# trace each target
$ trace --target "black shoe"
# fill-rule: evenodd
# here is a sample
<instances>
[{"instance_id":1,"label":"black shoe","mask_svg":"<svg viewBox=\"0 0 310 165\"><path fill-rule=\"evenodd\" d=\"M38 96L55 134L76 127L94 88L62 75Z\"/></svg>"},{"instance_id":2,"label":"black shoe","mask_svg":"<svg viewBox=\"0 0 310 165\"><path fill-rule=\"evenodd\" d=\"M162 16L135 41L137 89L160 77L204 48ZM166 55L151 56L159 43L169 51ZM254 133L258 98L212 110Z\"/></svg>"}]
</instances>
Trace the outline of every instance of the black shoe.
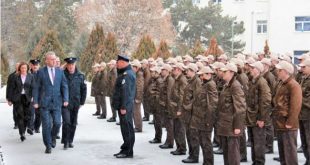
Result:
<instances>
[{"instance_id":1,"label":"black shoe","mask_svg":"<svg viewBox=\"0 0 310 165\"><path fill-rule=\"evenodd\" d=\"M276 141L277 139L277 137L274 137L273 140Z\"/></svg>"},{"instance_id":2,"label":"black shoe","mask_svg":"<svg viewBox=\"0 0 310 165\"><path fill-rule=\"evenodd\" d=\"M54 137L52 140L52 146L51 144L52 148L54 148L56 147L56 139Z\"/></svg>"},{"instance_id":3,"label":"black shoe","mask_svg":"<svg viewBox=\"0 0 310 165\"><path fill-rule=\"evenodd\" d=\"M99 116L101 114L97 112L91 115L95 116Z\"/></svg>"},{"instance_id":4,"label":"black shoe","mask_svg":"<svg viewBox=\"0 0 310 165\"><path fill-rule=\"evenodd\" d=\"M33 130L28 128L27 131L28 134L33 135Z\"/></svg>"},{"instance_id":5,"label":"black shoe","mask_svg":"<svg viewBox=\"0 0 310 165\"><path fill-rule=\"evenodd\" d=\"M46 154L50 154L51 152L51 148L46 148L45 152Z\"/></svg>"},{"instance_id":6,"label":"black shoe","mask_svg":"<svg viewBox=\"0 0 310 165\"><path fill-rule=\"evenodd\" d=\"M64 150L67 150L69 148L69 144L67 143L65 143L64 146Z\"/></svg>"},{"instance_id":7,"label":"black shoe","mask_svg":"<svg viewBox=\"0 0 310 165\"><path fill-rule=\"evenodd\" d=\"M25 135L21 135L20 140L21 138L22 143L25 139L26 141L26 139Z\"/></svg>"},{"instance_id":8,"label":"black shoe","mask_svg":"<svg viewBox=\"0 0 310 165\"><path fill-rule=\"evenodd\" d=\"M297 153L303 153L303 150L301 145L297 150Z\"/></svg>"},{"instance_id":9,"label":"black shoe","mask_svg":"<svg viewBox=\"0 0 310 165\"><path fill-rule=\"evenodd\" d=\"M106 119L106 116L102 115L101 115L96 118L98 119Z\"/></svg>"},{"instance_id":10,"label":"black shoe","mask_svg":"<svg viewBox=\"0 0 310 165\"><path fill-rule=\"evenodd\" d=\"M111 118L106 121L108 122L116 122L116 119L112 117Z\"/></svg>"},{"instance_id":11,"label":"black shoe","mask_svg":"<svg viewBox=\"0 0 310 165\"><path fill-rule=\"evenodd\" d=\"M134 132L138 133L143 131L142 130L135 128L134 131Z\"/></svg>"},{"instance_id":12,"label":"black shoe","mask_svg":"<svg viewBox=\"0 0 310 165\"><path fill-rule=\"evenodd\" d=\"M240 162L247 162L247 158L245 157L243 157L241 156Z\"/></svg>"},{"instance_id":13,"label":"black shoe","mask_svg":"<svg viewBox=\"0 0 310 165\"><path fill-rule=\"evenodd\" d=\"M69 143L69 148L74 148L74 145L71 143Z\"/></svg>"},{"instance_id":14,"label":"black shoe","mask_svg":"<svg viewBox=\"0 0 310 165\"><path fill-rule=\"evenodd\" d=\"M219 144L213 142L212 145L214 148L217 147L219 147Z\"/></svg>"},{"instance_id":15,"label":"black shoe","mask_svg":"<svg viewBox=\"0 0 310 165\"><path fill-rule=\"evenodd\" d=\"M120 122L117 122L116 125L120 125Z\"/></svg>"},{"instance_id":16,"label":"black shoe","mask_svg":"<svg viewBox=\"0 0 310 165\"><path fill-rule=\"evenodd\" d=\"M220 149L213 151L214 154L223 154L223 152L222 148L218 148Z\"/></svg>"},{"instance_id":17,"label":"black shoe","mask_svg":"<svg viewBox=\"0 0 310 165\"><path fill-rule=\"evenodd\" d=\"M265 150L265 154L273 154L275 152L271 149L266 148Z\"/></svg>"},{"instance_id":18,"label":"black shoe","mask_svg":"<svg viewBox=\"0 0 310 165\"><path fill-rule=\"evenodd\" d=\"M35 133L40 133L40 130L39 129L35 129Z\"/></svg>"},{"instance_id":19,"label":"black shoe","mask_svg":"<svg viewBox=\"0 0 310 165\"><path fill-rule=\"evenodd\" d=\"M280 162L280 158L278 157L274 157L273 160L276 161Z\"/></svg>"},{"instance_id":20,"label":"black shoe","mask_svg":"<svg viewBox=\"0 0 310 165\"><path fill-rule=\"evenodd\" d=\"M60 139L60 136L58 135L57 134L56 139Z\"/></svg>"},{"instance_id":21,"label":"black shoe","mask_svg":"<svg viewBox=\"0 0 310 165\"><path fill-rule=\"evenodd\" d=\"M16 125L12 128L14 129L18 129L18 126Z\"/></svg>"},{"instance_id":22,"label":"black shoe","mask_svg":"<svg viewBox=\"0 0 310 165\"><path fill-rule=\"evenodd\" d=\"M149 143L154 144L161 143L161 140L155 139L151 140L150 139Z\"/></svg>"},{"instance_id":23,"label":"black shoe","mask_svg":"<svg viewBox=\"0 0 310 165\"><path fill-rule=\"evenodd\" d=\"M153 120L148 123L148 124L153 125L154 124L154 120Z\"/></svg>"},{"instance_id":24,"label":"black shoe","mask_svg":"<svg viewBox=\"0 0 310 165\"><path fill-rule=\"evenodd\" d=\"M118 158L133 158L133 155L129 155L121 153L121 154L116 155L115 157Z\"/></svg>"},{"instance_id":25,"label":"black shoe","mask_svg":"<svg viewBox=\"0 0 310 165\"><path fill-rule=\"evenodd\" d=\"M172 155L186 155L186 152L184 151L179 151L178 150L170 152Z\"/></svg>"},{"instance_id":26,"label":"black shoe","mask_svg":"<svg viewBox=\"0 0 310 165\"><path fill-rule=\"evenodd\" d=\"M173 145L163 144L164 145L159 145L159 148L164 149L168 149L173 148Z\"/></svg>"},{"instance_id":27,"label":"black shoe","mask_svg":"<svg viewBox=\"0 0 310 165\"><path fill-rule=\"evenodd\" d=\"M198 163L199 162L198 159L194 159L188 158L181 161L184 163Z\"/></svg>"},{"instance_id":28,"label":"black shoe","mask_svg":"<svg viewBox=\"0 0 310 165\"><path fill-rule=\"evenodd\" d=\"M249 141L247 141L246 144L247 147L251 147L251 142Z\"/></svg>"},{"instance_id":29,"label":"black shoe","mask_svg":"<svg viewBox=\"0 0 310 165\"><path fill-rule=\"evenodd\" d=\"M149 118L145 117L144 116L142 120L145 121L149 121Z\"/></svg>"},{"instance_id":30,"label":"black shoe","mask_svg":"<svg viewBox=\"0 0 310 165\"><path fill-rule=\"evenodd\" d=\"M119 153L113 154L113 156L116 156L122 154L121 150Z\"/></svg>"}]
</instances>

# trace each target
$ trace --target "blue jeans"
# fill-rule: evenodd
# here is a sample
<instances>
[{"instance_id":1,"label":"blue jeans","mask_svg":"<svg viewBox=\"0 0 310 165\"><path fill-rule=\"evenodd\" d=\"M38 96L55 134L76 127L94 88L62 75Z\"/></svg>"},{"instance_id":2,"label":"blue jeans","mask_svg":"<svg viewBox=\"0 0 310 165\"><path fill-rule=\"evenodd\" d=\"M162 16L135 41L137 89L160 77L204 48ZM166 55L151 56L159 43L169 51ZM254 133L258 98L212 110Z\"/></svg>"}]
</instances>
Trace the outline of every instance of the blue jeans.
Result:
<instances>
[{"instance_id":1,"label":"blue jeans","mask_svg":"<svg viewBox=\"0 0 310 165\"><path fill-rule=\"evenodd\" d=\"M59 131L61 123L61 109L55 109L41 108L40 111L41 111L42 129L43 140L44 144L47 148L51 148L52 142L52 138L56 138L56 136Z\"/></svg>"}]
</instances>

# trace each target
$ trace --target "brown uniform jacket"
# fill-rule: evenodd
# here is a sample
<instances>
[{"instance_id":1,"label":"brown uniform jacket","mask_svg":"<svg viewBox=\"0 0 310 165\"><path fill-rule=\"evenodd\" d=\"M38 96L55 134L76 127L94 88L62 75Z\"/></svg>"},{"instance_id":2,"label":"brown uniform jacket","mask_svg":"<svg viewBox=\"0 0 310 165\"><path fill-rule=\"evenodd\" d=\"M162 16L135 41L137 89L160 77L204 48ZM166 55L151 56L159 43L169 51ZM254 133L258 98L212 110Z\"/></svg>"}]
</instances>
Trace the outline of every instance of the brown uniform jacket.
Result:
<instances>
[{"instance_id":1,"label":"brown uniform jacket","mask_svg":"<svg viewBox=\"0 0 310 165\"><path fill-rule=\"evenodd\" d=\"M101 72L98 80L99 82L97 89L98 93L97 91L97 95L106 96L108 94L107 87L108 87L107 84L107 70L105 69L102 71Z\"/></svg>"},{"instance_id":2,"label":"brown uniform jacket","mask_svg":"<svg viewBox=\"0 0 310 165\"><path fill-rule=\"evenodd\" d=\"M243 92L244 90L245 95L247 94L248 88L249 79L247 75L243 72L239 72L241 73L238 73L236 79L239 81L242 86Z\"/></svg>"},{"instance_id":3,"label":"brown uniform jacket","mask_svg":"<svg viewBox=\"0 0 310 165\"><path fill-rule=\"evenodd\" d=\"M101 76L101 72L98 71L94 76L92 80L91 91L91 95L95 97L98 95L101 95L101 92L99 88L101 84L101 79L100 81Z\"/></svg>"},{"instance_id":4,"label":"brown uniform jacket","mask_svg":"<svg viewBox=\"0 0 310 165\"><path fill-rule=\"evenodd\" d=\"M236 80L236 77L233 77L231 81L227 84L224 87L219 99L218 110L218 118L217 122L218 128L218 135L223 136L239 136L243 134L244 128L245 119L246 105L244 91L243 93L242 87L238 80ZM240 129L241 133L237 135L234 134L234 129Z\"/></svg>"},{"instance_id":5,"label":"brown uniform jacket","mask_svg":"<svg viewBox=\"0 0 310 165\"><path fill-rule=\"evenodd\" d=\"M298 117L301 109L302 101L302 91L300 86L295 80L292 76L289 79L284 82L281 81L278 85L276 93L273 99L274 105L275 105L275 109L272 114L273 116L274 126L276 130L291 130L297 130L299 126L298 121ZM286 124L292 126L292 128L291 129L287 129L285 126Z\"/></svg>"},{"instance_id":6,"label":"brown uniform jacket","mask_svg":"<svg viewBox=\"0 0 310 165\"><path fill-rule=\"evenodd\" d=\"M174 84L175 80L174 79L171 75L167 75L169 76L163 78L162 80L163 80L160 87L159 101L159 105L164 108L165 114L171 117L172 117L172 113L171 115L169 104L171 100L172 88Z\"/></svg>"},{"instance_id":7,"label":"brown uniform jacket","mask_svg":"<svg viewBox=\"0 0 310 165\"><path fill-rule=\"evenodd\" d=\"M186 86L184 90L183 102L182 107L182 117L185 123L188 124L190 123L190 121L192 114L193 107L193 103L198 95L197 93L198 91L197 89L201 87L201 80L197 77L199 76L194 76L194 77L188 80L188 84Z\"/></svg>"},{"instance_id":8,"label":"brown uniform jacket","mask_svg":"<svg viewBox=\"0 0 310 165\"><path fill-rule=\"evenodd\" d=\"M247 126L252 127L256 126L256 124L257 120L266 122L265 123L265 125L270 125L271 123L270 117L271 105L271 94L270 89L266 80L261 76L259 76L259 77L249 82L249 86L247 103L246 122Z\"/></svg>"},{"instance_id":9,"label":"brown uniform jacket","mask_svg":"<svg viewBox=\"0 0 310 165\"><path fill-rule=\"evenodd\" d=\"M273 95L275 91L274 88L275 90L276 82L277 84L276 78L270 71L266 71L268 72L264 73L263 77L265 78L271 91L272 96Z\"/></svg>"},{"instance_id":10,"label":"brown uniform jacket","mask_svg":"<svg viewBox=\"0 0 310 165\"><path fill-rule=\"evenodd\" d=\"M143 73L140 71L139 70L136 74L136 92L135 99L135 103L141 103L142 101L144 89L144 80Z\"/></svg>"},{"instance_id":11,"label":"brown uniform jacket","mask_svg":"<svg viewBox=\"0 0 310 165\"><path fill-rule=\"evenodd\" d=\"M217 108L218 100L218 94L217 87L215 83L212 79L208 80L204 80L201 86L199 88L198 87L194 93L197 93L197 97L194 101L193 106L192 117L190 121L190 127L196 129L204 131L208 131L211 132L213 127L214 118L214 114Z\"/></svg>"},{"instance_id":12,"label":"brown uniform jacket","mask_svg":"<svg viewBox=\"0 0 310 165\"><path fill-rule=\"evenodd\" d=\"M107 77L108 77L107 80L108 84L107 82L107 89L108 87L107 92L108 90L107 94L109 97L113 97L112 96L114 92L114 89L115 83L117 76L117 69L115 68L113 68L109 70Z\"/></svg>"},{"instance_id":13,"label":"brown uniform jacket","mask_svg":"<svg viewBox=\"0 0 310 165\"><path fill-rule=\"evenodd\" d=\"M148 112L153 114L156 113L157 105L158 107L159 93L159 81L158 79L160 78L156 78L152 77L150 81L150 84L149 84L147 92L148 92L148 98L150 106L150 112Z\"/></svg>"},{"instance_id":14,"label":"brown uniform jacket","mask_svg":"<svg viewBox=\"0 0 310 165\"><path fill-rule=\"evenodd\" d=\"M303 98L302 99L302 106L301 111L299 116L299 120L310 120L310 77L308 74L307 76L303 76L300 83L301 85Z\"/></svg>"},{"instance_id":15,"label":"brown uniform jacket","mask_svg":"<svg viewBox=\"0 0 310 165\"><path fill-rule=\"evenodd\" d=\"M174 118L177 118L177 114L178 110L180 112L182 111L182 107L184 95L184 90L187 84L187 80L183 74L182 74L175 78L175 82L172 88L172 92L170 105L171 109L172 115Z\"/></svg>"},{"instance_id":16,"label":"brown uniform jacket","mask_svg":"<svg viewBox=\"0 0 310 165\"><path fill-rule=\"evenodd\" d=\"M149 68L145 68L147 69L143 69L144 84L144 91L145 95L147 92L146 91L148 90L148 86L150 82L151 76L151 74Z\"/></svg>"}]
</instances>

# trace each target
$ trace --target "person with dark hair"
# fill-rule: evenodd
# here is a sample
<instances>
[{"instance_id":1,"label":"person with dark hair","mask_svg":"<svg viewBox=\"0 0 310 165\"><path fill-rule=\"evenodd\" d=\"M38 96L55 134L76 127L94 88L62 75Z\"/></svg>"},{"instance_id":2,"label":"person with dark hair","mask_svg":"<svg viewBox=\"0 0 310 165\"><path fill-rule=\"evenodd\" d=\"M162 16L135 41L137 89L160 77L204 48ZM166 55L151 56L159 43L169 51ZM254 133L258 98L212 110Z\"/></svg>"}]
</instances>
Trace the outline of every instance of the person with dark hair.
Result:
<instances>
[{"instance_id":1,"label":"person with dark hair","mask_svg":"<svg viewBox=\"0 0 310 165\"><path fill-rule=\"evenodd\" d=\"M16 109L16 115L17 123L19 130L20 138L22 142L26 139L25 135L26 127L27 127L30 120L31 114L30 109L30 105L32 98L32 94L34 86L35 80L32 74L28 73L29 69L29 67L27 63L23 62L21 62L18 68L18 72L14 77L12 81L12 97L11 99Z\"/></svg>"}]
</instances>

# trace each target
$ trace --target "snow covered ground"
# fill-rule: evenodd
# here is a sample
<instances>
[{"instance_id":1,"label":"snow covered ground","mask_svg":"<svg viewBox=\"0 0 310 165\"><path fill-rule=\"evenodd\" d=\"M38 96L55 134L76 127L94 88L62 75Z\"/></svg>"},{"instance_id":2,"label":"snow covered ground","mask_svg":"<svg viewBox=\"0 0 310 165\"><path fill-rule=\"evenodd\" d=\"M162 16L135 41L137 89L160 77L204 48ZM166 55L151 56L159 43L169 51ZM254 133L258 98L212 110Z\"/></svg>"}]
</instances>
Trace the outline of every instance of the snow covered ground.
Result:
<instances>
[{"instance_id":1,"label":"snow covered ground","mask_svg":"<svg viewBox=\"0 0 310 165\"><path fill-rule=\"evenodd\" d=\"M178 165L183 163L180 161L188 156L173 156L169 153L173 149L164 150L160 149L157 144L150 144L147 142L154 137L154 127L146 122L143 123L143 133L136 133L136 142L134 148L134 159L116 159L112 154L119 152L119 148L122 143L122 139L119 126L114 123L109 123L105 120L100 120L91 115L95 112L95 104L85 104L80 110L77 130L73 149L63 150L63 145L60 144L60 140L58 140L56 148L52 150L52 154L45 154L44 152L45 148L43 144L41 133L33 135L26 135L26 141L22 142L19 140L18 130L13 130L12 108L5 103L0 103L0 148L4 155L5 165L63 165L67 164L82 165L98 165L96 164L109 165L127 164L134 165L156 165L161 164ZM278 154L276 141L275 143L275 154L270 154L266 155L266 164L280 164L272 160ZM222 155L214 155L214 164L219 165L223 164L223 159ZM305 160L303 154L298 154L299 164L304 164ZM248 162L242 164L247 165L251 164L250 148L248 148ZM108 119L111 115L110 106L108 108ZM202 164L202 153L201 153L199 164ZM165 131L163 131L163 139L165 139ZM4 97L3 93L1 91L1 97ZM298 139L298 147L300 143Z\"/></svg>"}]
</instances>

